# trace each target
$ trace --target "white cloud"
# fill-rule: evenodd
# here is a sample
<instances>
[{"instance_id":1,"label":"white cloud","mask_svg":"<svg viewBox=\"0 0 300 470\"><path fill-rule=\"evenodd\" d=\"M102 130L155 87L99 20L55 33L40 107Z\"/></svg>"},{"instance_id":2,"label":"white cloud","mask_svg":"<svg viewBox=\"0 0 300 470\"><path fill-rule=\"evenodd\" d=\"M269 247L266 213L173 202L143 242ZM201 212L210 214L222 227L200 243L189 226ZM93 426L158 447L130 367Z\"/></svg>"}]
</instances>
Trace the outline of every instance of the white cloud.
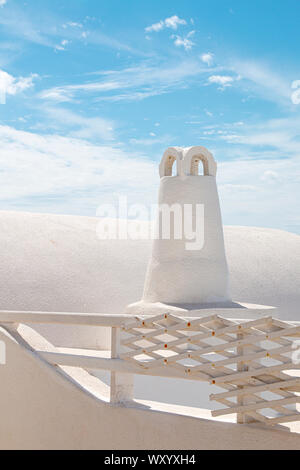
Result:
<instances>
[{"instance_id":1,"label":"white cloud","mask_svg":"<svg viewBox=\"0 0 300 470\"><path fill-rule=\"evenodd\" d=\"M200 58L201 58L202 62L203 62L210 66L211 64L212 66L214 56L213 54L208 52L209 53L206 53L202 54Z\"/></svg>"},{"instance_id":2,"label":"white cloud","mask_svg":"<svg viewBox=\"0 0 300 470\"><path fill-rule=\"evenodd\" d=\"M16 78L4 71L0 69L0 101L4 104L7 95L15 95L33 86L33 80L38 76L35 74L30 75L32 76L26 77L20 77Z\"/></svg>"},{"instance_id":3,"label":"white cloud","mask_svg":"<svg viewBox=\"0 0 300 470\"><path fill-rule=\"evenodd\" d=\"M0 0L0 7L3 7L7 2L7 0Z\"/></svg>"},{"instance_id":4,"label":"white cloud","mask_svg":"<svg viewBox=\"0 0 300 470\"><path fill-rule=\"evenodd\" d=\"M294 80L292 84L292 89L296 90L291 94L291 99L292 103L296 105L300 104L300 80Z\"/></svg>"},{"instance_id":5,"label":"white cloud","mask_svg":"<svg viewBox=\"0 0 300 470\"><path fill-rule=\"evenodd\" d=\"M192 31L185 37L183 37L176 35L177 36L173 35L172 37L174 40L174 42L175 46L180 47L184 47L185 50L189 50L196 44L190 39L189 38L196 32Z\"/></svg>"},{"instance_id":6,"label":"white cloud","mask_svg":"<svg viewBox=\"0 0 300 470\"><path fill-rule=\"evenodd\" d=\"M296 202L300 198L299 189L300 167L299 155L297 158L279 159L261 157L256 159L243 158L219 163L218 179L220 196L224 223L229 224L248 225L277 228L300 233L299 209Z\"/></svg>"},{"instance_id":7,"label":"white cloud","mask_svg":"<svg viewBox=\"0 0 300 470\"><path fill-rule=\"evenodd\" d=\"M184 19L180 19L177 15L173 15L175 16L170 17L166 19L165 18L165 23L166 27L171 28L175 30L176 30L179 25L186 25L186 21Z\"/></svg>"},{"instance_id":8,"label":"white cloud","mask_svg":"<svg viewBox=\"0 0 300 470\"><path fill-rule=\"evenodd\" d=\"M278 180L279 178L279 174L277 172L270 170L265 170L260 179L263 181L268 181L272 182Z\"/></svg>"},{"instance_id":9,"label":"white cloud","mask_svg":"<svg viewBox=\"0 0 300 470\"><path fill-rule=\"evenodd\" d=\"M0 126L0 143L1 147L0 158L1 171L0 175L1 195L0 210L18 209L43 212L72 213L83 215L95 215L97 206L101 203L110 202L114 193L127 194L130 202L143 199L145 203L154 201L156 197L157 175L157 165L145 157L142 153L126 152L122 149L106 145L93 145L84 140L56 135L43 135L31 132L23 132L7 126Z\"/></svg>"},{"instance_id":10,"label":"white cloud","mask_svg":"<svg viewBox=\"0 0 300 470\"><path fill-rule=\"evenodd\" d=\"M56 51L64 51L69 43L69 40L65 39L61 41L60 44L56 45L55 48Z\"/></svg>"},{"instance_id":11,"label":"white cloud","mask_svg":"<svg viewBox=\"0 0 300 470\"><path fill-rule=\"evenodd\" d=\"M69 213L84 215L95 215L96 208L100 203L111 202L114 194L127 194L130 203L138 200L142 203L151 204L156 200L158 187L157 170L157 162L150 161L140 152L133 153L111 145L93 145L82 139L52 135L43 135L31 132L23 132L7 126L0 126L0 162L1 168L0 177L1 193L0 210L26 210L44 212ZM250 225L276 227L293 231L300 230L299 210L296 202L299 198L300 158L295 156L283 159L268 158L264 155L254 159L244 157L226 161L219 161L218 181L224 222L228 224ZM132 145L142 149L146 142L133 141ZM146 145L153 145L155 138L150 138ZM214 155L225 155L222 148ZM231 146L227 153L233 154L235 149ZM169 145L171 140L169 136L165 145ZM247 154L246 146L241 154Z\"/></svg>"},{"instance_id":12,"label":"white cloud","mask_svg":"<svg viewBox=\"0 0 300 470\"><path fill-rule=\"evenodd\" d=\"M152 25L145 28L146 33L153 32L158 32L165 28L169 28L175 30L177 30L178 26L181 25L186 25L187 23L185 20L180 18L176 15L170 17L153 24Z\"/></svg>"},{"instance_id":13,"label":"white cloud","mask_svg":"<svg viewBox=\"0 0 300 470\"><path fill-rule=\"evenodd\" d=\"M110 141L114 139L114 123L110 120L99 117L88 117L80 115L60 107L53 108L47 108L43 110L47 119L46 125L48 130L50 128L58 132L59 132L63 125L63 134L72 137L94 141Z\"/></svg>"},{"instance_id":14,"label":"white cloud","mask_svg":"<svg viewBox=\"0 0 300 470\"><path fill-rule=\"evenodd\" d=\"M229 76L213 75L208 78L208 82L218 84L224 87L225 86L231 86L231 84L234 80L233 77Z\"/></svg>"},{"instance_id":15,"label":"white cloud","mask_svg":"<svg viewBox=\"0 0 300 470\"><path fill-rule=\"evenodd\" d=\"M158 21L160 22L155 23L150 26L146 27L145 30L147 32L157 32L161 30L165 27L165 23L162 21Z\"/></svg>"},{"instance_id":16,"label":"white cloud","mask_svg":"<svg viewBox=\"0 0 300 470\"><path fill-rule=\"evenodd\" d=\"M219 126L204 126L204 146L211 142L209 147L219 162L218 179L224 223L228 224L251 225L279 228L300 233L299 203L300 199L300 153L299 138L300 118L294 115L289 118L267 120L250 125L242 122L224 123ZM222 142L227 142L224 146Z\"/></svg>"}]
</instances>

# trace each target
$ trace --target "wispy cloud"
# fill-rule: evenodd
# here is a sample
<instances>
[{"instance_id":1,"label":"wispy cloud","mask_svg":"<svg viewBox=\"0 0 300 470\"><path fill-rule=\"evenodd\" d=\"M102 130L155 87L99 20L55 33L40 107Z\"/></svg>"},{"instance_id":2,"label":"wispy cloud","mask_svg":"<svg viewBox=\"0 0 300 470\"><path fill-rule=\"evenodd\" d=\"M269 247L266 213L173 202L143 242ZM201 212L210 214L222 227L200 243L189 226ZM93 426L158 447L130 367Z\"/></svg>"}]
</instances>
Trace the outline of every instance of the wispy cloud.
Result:
<instances>
[{"instance_id":1,"label":"wispy cloud","mask_svg":"<svg viewBox=\"0 0 300 470\"><path fill-rule=\"evenodd\" d=\"M159 94L166 93L178 88L187 86L188 81L202 74L207 74L207 69L202 66L199 60L191 60L163 67L161 64L154 66L144 63L137 67L132 67L117 71L107 71L98 74L103 78L97 81L83 83L75 85L68 85L45 90L40 95L43 99L58 101L69 101L83 93L97 94L97 99L114 101L129 100L138 100Z\"/></svg>"},{"instance_id":2,"label":"wispy cloud","mask_svg":"<svg viewBox=\"0 0 300 470\"><path fill-rule=\"evenodd\" d=\"M265 226L283 229L300 233L299 203L300 199L300 188L299 184L300 176L300 119L293 116L286 118L269 120L248 124L243 122L223 123L215 126L211 125L203 126L203 143L211 149L219 163L218 179L224 222L232 224Z\"/></svg>"},{"instance_id":3,"label":"wispy cloud","mask_svg":"<svg viewBox=\"0 0 300 470\"><path fill-rule=\"evenodd\" d=\"M87 117L85 116L60 107L49 107L43 108L43 112L45 119L42 125L37 126L42 128L42 126L55 131L59 134L63 128L63 134L72 137L89 140L95 142L112 141L114 138L114 128L115 126L112 120L106 119L99 117Z\"/></svg>"},{"instance_id":4,"label":"wispy cloud","mask_svg":"<svg viewBox=\"0 0 300 470\"><path fill-rule=\"evenodd\" d=\"M7 2L7 0L0 0L0 7L3 7Z\"/></svg>"},{"instance_id":5,"label":"wispy cloud","mask_svg":"<svg viewBox=\"0 0 300 470\"><path fill-rule=\"evenodd\" d=\"M299 187L300 169L300 156L286 159L268 158L261 156L253 160L246 157L219 163L219 170L218 175L220 197L223 211L223 219L225 223L278 228L285 230L300 232L299 207L296 202L300 199ZM233 148L230 153L234 153Z\"/></svg>"},{"instance_id":6,"label":"wispy cloud","mask_svg":"<svg viewBox=\"0 0 300 470\"><path fill-rule=\"evenodd\" d=\"M94 145L83 139L20 131L8 126L0 126L0 143L1 147L0 160L1 209L17 209L64 213L74 213L82 215L94 215L99 203L112 202L113 194L127 194L130 202L134 202L138 199L141 203L149 204L155 202L158 182L157 171L157 163L149 160L136 150L128 152L117 146L105 145ZM299 198L300 159L295 155L282 159L275 157L267 158L266 153L262 153L254 159L246 156L246 146L243 151L244 156L236 157L240 153L231 146L227 151L236 158L219 163L218 181L224 219L225 223L275 227L289 230L300 230L299 212L296 202ZM155 136L147 142L131 142L134 147L154 144ZM280 122L269 122L269 126L275 129L280 127ZM225 147L215 152L217 160L219 154L224 155ZM244 135L245 143L249 134L249 129Z\"/></svg>"},{"instance_id":7,"label":"wispy cloud","mask_svg":"<svg viewBox=\"0 0 300 470\"><path fill-rule=\"evenodd\" d=\"M65 39L61 41L60 44L56 45L54 49L57 51L65 51L67 46L68 46L69 42L69 41Z\"/></svg>"},{"instance_id":8,"label":"wispy cloud","mask_svg":"<svg viewBox=\"0 0 300 470\"><path fill-rule=\"evenodd\" d=\"M50 18L46 19L41 15L38 22L35 24L31 18L27 16L23 9L19 8L14 4L13 8L9 8L2 11L0 17L0 23L10 37L17 37L29 42L49 47L54 47L55 44L51 35L51 29L49 26ZM53 29L52 29L52 34L57 32Z\"/></svg>"},{"instance_id":9,"label":"wispy cloud","mask_svg":"<svg viewBox=\"0 0 300 470\"><path fill-rule=\"evenodd\" d=\"M216 85L219 90L223 91L231 86L246 99L253 97L258 97L286 107L296 106L292 104L293 95L295 100L299 94L299 89L295 88L294 93L291 87L292 81L285 78L275 71L260 63L238 60L228 64L218 63L217 59L212 52L208 52L194 58L177 63L171 62L163 64L159 59L143 60L138 65L119 70L111 70L98 73L100 79L92 81L91 80L75 84L49 88L40 93L40 97L55 102L65 102L83 98L87 94L91 95L94 100L115 102L122 101L140 101L155 96L173 92L178 89L190 87L197 79L197 86ZM192 48L193 42L190 33L186 38L178 35L173 36L176 46L181 47L188 51Z\"/></svg>"},{"instance_id":10,"label":"wispy cloud","mask_svg":"<svg viewBox=\"0 0 300 470\"><path fill-rule=\"evenodd\" d=\"M63 41L82 41L97 45L119 50L126 51L141 56L145 56L144 52L119 40L115 36L111 36L91 25L88 31L82 31L81 23L70 21L63 21L59 16L54 14L48 10L39 10L37 17L33 12L30 16L24 9L17 7L15 3L12 8L6 9L1 12L0 19L0 25L6 29L6 33L13 37L18 37L28 42L45 46L56 50L64 50Z\"/></svg>"},{"instance_id":11,"label":"wispy cloud","mask_svg":"<svg viewBox=\"0 0 300 470\"><path fill-rule=\"evenodd\" d=\"M283 76L280 71L271 69L268 65L256 61L238 60L234 60L232 65L228 66L241 77L241 87L245 81L251 86L251 89L256 95L284 106L291 104L291 85L290 80Z\"/></svg>"},{"instance_id":12,"label":"wispy cloud","mask_svg":"<svg viewBox=\"0 0 300 470\"><path fill-rule=\"evenodd\" d=\"M162 86L160 87L156 87L156 89L146 89L139 91L130 90L126 91L120 93L107 96L100 96L96 98L96 101L111 102L111 103L124 101L129 102L136 102L141 101L145 99L169 93L172 91L172 88L168 86Z\"/></svg>"},{"instance_id":13,"label":"wispy cloud","mask_svg":"<svg viewBox=\"0 0 300 470\"><path fill-rule=\"evenodd\" d=\"M63 24L63 28L65 29L69 27L74 28L83 28L83 25L82 24L77 22L70 21L68 22Z\"/></svg>"},{"instance_id":14,"label":"wispy cloud","mask_svg":"<svg viewBox=\"0 0 300 470\"><path fill-rule=\"evenodd\" d=\"M1 147L0 160L1 209L17 209L64 213L76 213L82 215L95 215L97 206L101 203L111 201L114 193L127 194L131 203L144 196L144 202L154 200L157 180L157 171L156 164L147 159L142 153L128 153L120 148L104 145L93 145L82 139L52 135L44 135L31 132L24 132L8 126L0 126L0 143Z\"/></svg>"},{"instance_id":15,"label":"wispy cloud","mask_svg":"<svg viewBox=\"0 0 300 470\"><path fill-rule=\"evenodd\" d=\"M186 25L188 23L183 19L180 18L176 15L172 15L174 16L169 17L164 20L160 20L160 21L149 26L145 28L146 33L154 32L158 32L165 28L170 28L174 30L177 30L178 26L182 25Z\"/></svg>"},{"instance_id":16,"label":"wispy cloud","mask_svg":"<svg viewBox=\"0 0 300 470\"><path fill-rule=\"evenodd\" d=\"M203 141L213 152L219 162L218 180L225 223L276 227L300 233L299 203L300 199L300 188L299 184L300 176L300 118L295 116L278 119L273 119L248 124L243 122L225 123L203 127Z\"/></svg>"},{"instance_id":17,"label":"wispy cloud","mask_svg":"<svg viewBox=\"0 0 300 470\"><path fill-rule=\"evenodd\" d=\"M243 145L247 148L251 150L252 155L260 155L263 148L264 154L268 154L279 159L284 158L291 157L300 159L300 118L296 116L287 118L273 119L260 123L244 125L238 129L236 127L228 130L224 133L220 134L220 138L231 144Z\"/></svg>"},{"instance_id":18,"label":"wispy cloud","mask_svg":"<svg viewBox=\"0 0 300 470\"><path fill-rule=\"evenodd\" d=\"M89 29L89 30L82 33L78 36L75 32L75 36L79 39L84 40L89 44L92 44L106 47L120 51L125 51L137 56L144 57L148 56L144 51L130 45L116 38L106 34L102 31L93 29ZM70 36L71 39L74 38L74 31Z\"/></svg>"},{"instance_id":19,"label":"wispy cloud","mask_svg":"<svg viewBox=\"0 0 300 470\"><path fill-rule=\"evenodd\" d=\"M156 134L152 132L150 135L151 138L146 138L148 137L142 138L131 138L129 141L130 144L134 146L143 146L141 147L147 146L145 147L151 146L149 147L159 144L164 144L167 148L169 144L173 139L170 135L164 135L160 137L157 137Z\"/></svg>"}]
</instances>

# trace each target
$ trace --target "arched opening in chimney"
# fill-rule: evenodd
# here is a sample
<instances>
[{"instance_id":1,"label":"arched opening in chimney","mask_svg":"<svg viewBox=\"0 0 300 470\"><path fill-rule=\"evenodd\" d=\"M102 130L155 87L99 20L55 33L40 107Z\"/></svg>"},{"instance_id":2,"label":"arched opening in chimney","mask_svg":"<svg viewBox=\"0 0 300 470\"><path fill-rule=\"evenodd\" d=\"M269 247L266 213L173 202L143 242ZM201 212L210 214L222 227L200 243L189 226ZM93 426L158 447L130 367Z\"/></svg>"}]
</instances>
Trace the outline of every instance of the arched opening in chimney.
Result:
<instances>
[{"instance_id":1,"label":"arched opening in chimney","mask_svg":"<svg viewBox=\"0 0 300 470\"><path fill-rule=\"evenodd\" d=\"M177 176L177 160L175 156L171 155L169 155L165 161L165 176Z\"/></svg>"},{"instance_id":2,"label":"arched opening in chimney","mask_svg":"<svg viewBox=\"0 0 300 470\"><path fill-rule=\"evenodd\" d=\"M206 158L202 155L196 155L192 157L191 161L191 165L190 174L193 176L205 175L206 177L209 173L208 162Z\"/></svg>"}]
</instances>

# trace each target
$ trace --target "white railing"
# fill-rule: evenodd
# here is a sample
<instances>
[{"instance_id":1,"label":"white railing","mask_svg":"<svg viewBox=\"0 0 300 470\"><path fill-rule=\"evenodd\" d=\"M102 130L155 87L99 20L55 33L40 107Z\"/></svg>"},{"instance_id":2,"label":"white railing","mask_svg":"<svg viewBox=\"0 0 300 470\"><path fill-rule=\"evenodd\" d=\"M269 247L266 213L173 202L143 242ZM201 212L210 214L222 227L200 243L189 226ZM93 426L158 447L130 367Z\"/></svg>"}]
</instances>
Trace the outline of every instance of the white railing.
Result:
<instances>
[{"instance_id":1,"label":"white railing","mask_svg":"<svg viewBox=\"0 0 300 470\"><path fill-rule=\"evenodd\" d=\"M300 323L281 321L268 317L250 321L229 319L206 311L201 317L185 318L167 314L150 317L134 317L130 315L111 315L68 313L24 312L0 312L0 325L7 329L24 342L17 331L17 324L54 324L111 327L112 334L111 349L111 358L107 358L107 352L96 356L59 352L34 351L38 356L55 366L69 366L87 369L107 370L111 372L111 403L118 404L133 400L133 375L138 374L204 381L221 388L222 391L210 395L210 399L222 404L224 408L211 412L214 417L230 414L237 414L237 423L260 422L266 425L272 425L300 420L300 414L295 406L300 400L300 373L296 373L300 368L294 359L296 339L300 337Z\"/></svg>"}]
</instances>

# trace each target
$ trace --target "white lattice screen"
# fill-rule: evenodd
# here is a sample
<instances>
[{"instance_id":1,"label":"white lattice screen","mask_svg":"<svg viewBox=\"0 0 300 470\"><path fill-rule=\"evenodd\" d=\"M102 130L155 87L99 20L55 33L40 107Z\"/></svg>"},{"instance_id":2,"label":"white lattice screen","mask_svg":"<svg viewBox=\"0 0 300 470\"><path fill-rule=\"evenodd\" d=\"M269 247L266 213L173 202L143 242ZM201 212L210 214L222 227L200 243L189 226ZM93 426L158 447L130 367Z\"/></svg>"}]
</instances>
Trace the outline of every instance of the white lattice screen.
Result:
<instances>
[{"instance_id":1,"label":"white lattice screen","mask_svg":"<svg viewBox=\"0 0 300 470\"><path fill-rule=\"evenodd\" d=\"M124 360L133 362L141 368L176 368L186 378L208 382L223 389L221 393L212 394L210 398L224 405L223 409L211 412L215 416L236 413L240 422L259 421L270 425L300 420L296 405L300 400L300 377L295 372L300 366L292 361L292 354L295 350L295 341L300 335L300 327L268 317L249 321L241 321L223 318L217 315L213 315L203 318L193 318L189 320L167 314L154 317L135 318L129 323L124 324L122 331L122 347L124 351L120 356Z\"/></svg>"}]
</instances>

